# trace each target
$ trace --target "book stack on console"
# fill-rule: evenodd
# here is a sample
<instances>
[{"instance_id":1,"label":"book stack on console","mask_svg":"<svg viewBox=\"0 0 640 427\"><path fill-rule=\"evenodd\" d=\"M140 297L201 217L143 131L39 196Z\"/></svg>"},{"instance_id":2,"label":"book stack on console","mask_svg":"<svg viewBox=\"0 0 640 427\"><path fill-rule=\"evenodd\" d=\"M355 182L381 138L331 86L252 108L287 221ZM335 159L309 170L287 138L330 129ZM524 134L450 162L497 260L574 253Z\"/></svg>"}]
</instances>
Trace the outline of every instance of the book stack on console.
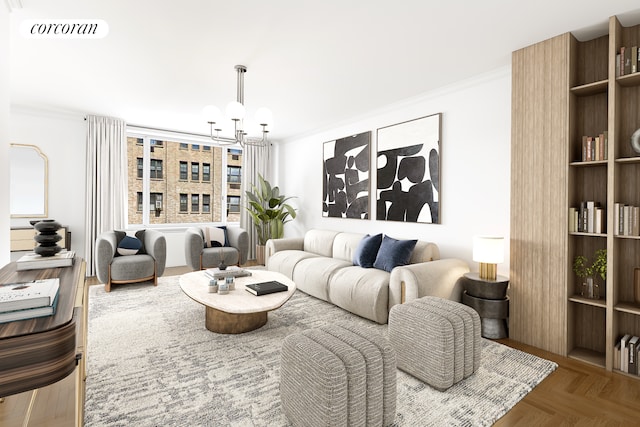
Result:
<instances>
[{"instance_id":1,"label":"book stack on console","mask_svg":"<svg viewBox=\"0 0 640 427\"><path fill-rule=\"evenodd\" d=\"M211 268L205 270L205 275L216 280L221 279L228 277L240 277L251 276L251 272L245 269L233 266L228 266L225 270L221 270L217 268Z\"/></svg>"},{"instance_id":2,"label":"book stack on console","mask_svg":"<svg viewBox=\"0 0 640 427\"><path fill-rule=\"evenodd\" d=\"M56 309L59 292L59 278L37 280L26 282L18 282L3 284L0 285L0 323L3 323L40 317L54 315Z\"/></svg>"},{"instance_id":3,"label":"book stack on console","mask_svg":"<svg viewBox=\"0 0 640 427\"><path fill-rule=\"evenodd\" d=\"M16 261L16 267L17 271L40 269L64 267L72 266L76 252L64 250L54 255L45 257L35 253L34 251L26 254Z\"/></svg>"}]
</instances>

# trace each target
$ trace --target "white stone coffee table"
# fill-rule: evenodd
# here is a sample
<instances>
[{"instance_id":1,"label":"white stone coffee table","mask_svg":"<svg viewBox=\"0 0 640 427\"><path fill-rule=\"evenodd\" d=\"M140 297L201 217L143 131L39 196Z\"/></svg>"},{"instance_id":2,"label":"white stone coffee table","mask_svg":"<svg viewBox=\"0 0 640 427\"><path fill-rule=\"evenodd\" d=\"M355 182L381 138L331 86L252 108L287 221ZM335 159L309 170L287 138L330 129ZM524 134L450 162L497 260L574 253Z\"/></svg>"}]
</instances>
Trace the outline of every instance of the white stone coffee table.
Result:
<instances>
[{"instance_id":1,"label":"white stone coffee table","mask_svg":"<svg viewBox=\"0 0 640 427\"><path fill-rule=\"evenodd\" d=\"M292 296L296 289L295 283L282 274L264 270L251 270L252 276L235 278L235 289L224 295L208 292L209 277L202 271L196 271L182 275L179 280L180 286L183 292L195 301L206 306L205 325L208 330L218 333L233 334L248 332L259 328L267 323L267 313L280 307ZM253 283L265 282L274 280L288 286L288 291L256 296L245 290L245 285Z\"/></svg>"}]
</instances>

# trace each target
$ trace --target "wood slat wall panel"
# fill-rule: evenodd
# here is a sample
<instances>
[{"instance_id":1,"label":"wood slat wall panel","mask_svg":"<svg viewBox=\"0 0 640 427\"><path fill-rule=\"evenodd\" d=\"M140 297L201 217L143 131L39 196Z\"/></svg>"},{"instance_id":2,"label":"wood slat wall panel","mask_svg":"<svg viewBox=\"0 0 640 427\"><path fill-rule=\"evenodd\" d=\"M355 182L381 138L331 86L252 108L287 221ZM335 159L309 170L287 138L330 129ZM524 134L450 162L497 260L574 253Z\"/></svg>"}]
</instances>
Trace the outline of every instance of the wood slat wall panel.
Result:
<instances>
[{"instance_id":1,"label":"wood slat wall panel","mask_svg":"<svg viewBox=\"0 0 640 427\"><path fill-rule=\"evenodd\" d=\"M569 51L571 35L565 34L512 53L512 94L511 243L511 297L510 337L518 341L566 356L567 311L566 307L567 249L566 221L560 220L567 217L567 199L569 112Z\"/></svg>"}]
</instances>

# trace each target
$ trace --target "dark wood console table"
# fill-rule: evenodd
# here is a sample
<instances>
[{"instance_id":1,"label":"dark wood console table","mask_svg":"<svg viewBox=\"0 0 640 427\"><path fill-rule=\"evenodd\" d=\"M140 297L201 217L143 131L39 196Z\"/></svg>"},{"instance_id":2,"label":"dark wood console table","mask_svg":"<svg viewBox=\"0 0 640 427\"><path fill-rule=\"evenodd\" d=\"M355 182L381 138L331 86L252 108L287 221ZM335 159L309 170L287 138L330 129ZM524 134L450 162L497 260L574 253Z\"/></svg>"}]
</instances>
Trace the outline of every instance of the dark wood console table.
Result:
<instances>
[{"instance_id":1,"label":"dark wood console table","mask_svg":"<svg viewBox=\"0 0 640 427\"><path fill-rule=\"evenodd\" d=\"M67 425L83 425L85 365L84 355L86 346L87 316L87 288L85 284L86 263L80 258L76 257L72 267L36 270L16 271L15 261L0 269L0 283L20 282L48 278L60 278L60 286L57 309L53 316L43 317L0 324L0 396L5 399L0 405L0 425L39 425L28 421L41 412L44 417L51 408L38 408L38 390L44 390L54 386L75 372L76 400L72 423ZM26 406L24 417L17 416L16 408L22 407L20 401L25 399L29 402ZM40 399L41 406L47 406L46 399ZM63 396L71 400L74 396ZM66 395L72 390L67 387Z\"/></svg>"}]
</instances>

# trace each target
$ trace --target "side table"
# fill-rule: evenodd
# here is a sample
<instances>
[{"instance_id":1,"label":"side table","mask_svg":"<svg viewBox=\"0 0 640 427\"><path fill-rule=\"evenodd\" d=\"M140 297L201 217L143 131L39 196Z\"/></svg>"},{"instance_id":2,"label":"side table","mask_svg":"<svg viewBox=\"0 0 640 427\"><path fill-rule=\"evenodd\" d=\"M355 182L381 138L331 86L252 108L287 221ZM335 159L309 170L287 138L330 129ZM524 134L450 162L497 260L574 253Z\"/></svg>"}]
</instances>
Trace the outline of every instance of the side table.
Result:
<instances>
[{"instance_id":1,"label":"side table","mask_svg":"<svg viewBox=\"0 0 640 427\"><path fill-rule=\"evenodd\" d=\"M481 319L481 333L482 337L493 339L508 338L509 299L506 293L509 282L508 278L501 276L497 276L496 280L489 280L480 278L479 273L467 273L463 276L462 281L464 288L462 299L462 303L473 308L478 312Z\"/></svg>"}]
</instances>

